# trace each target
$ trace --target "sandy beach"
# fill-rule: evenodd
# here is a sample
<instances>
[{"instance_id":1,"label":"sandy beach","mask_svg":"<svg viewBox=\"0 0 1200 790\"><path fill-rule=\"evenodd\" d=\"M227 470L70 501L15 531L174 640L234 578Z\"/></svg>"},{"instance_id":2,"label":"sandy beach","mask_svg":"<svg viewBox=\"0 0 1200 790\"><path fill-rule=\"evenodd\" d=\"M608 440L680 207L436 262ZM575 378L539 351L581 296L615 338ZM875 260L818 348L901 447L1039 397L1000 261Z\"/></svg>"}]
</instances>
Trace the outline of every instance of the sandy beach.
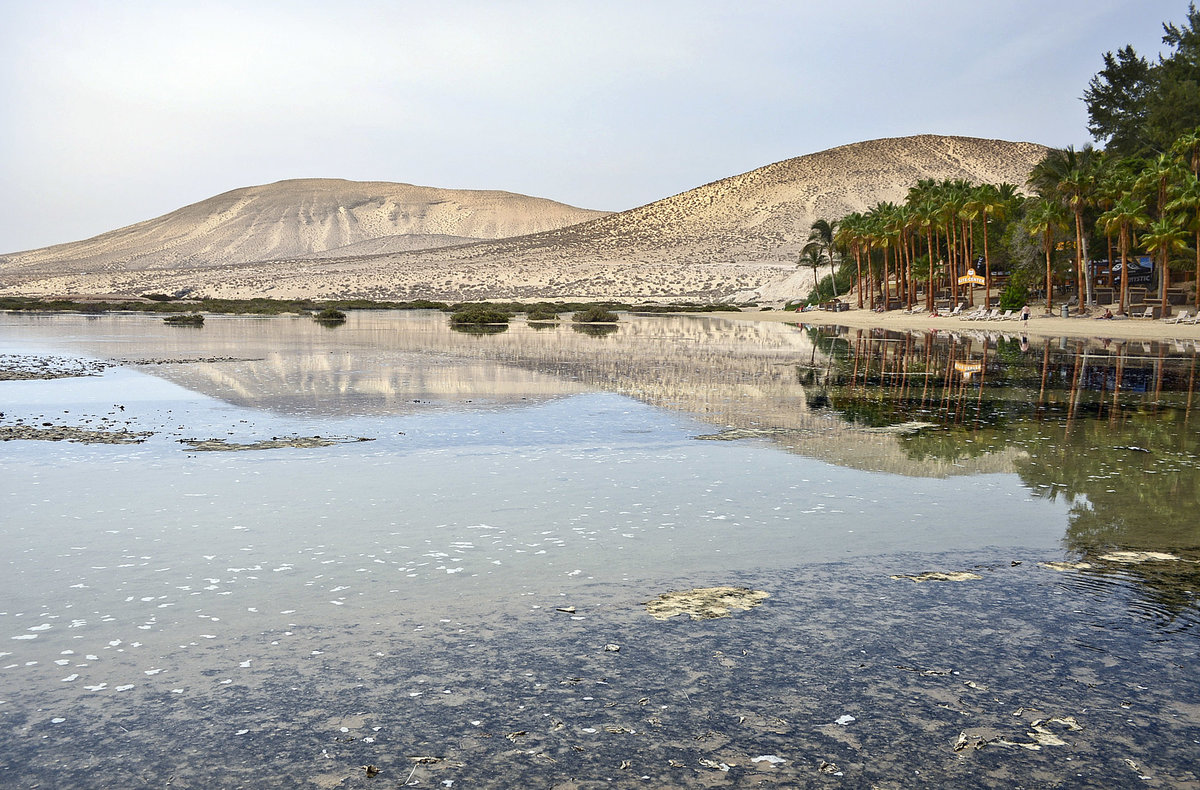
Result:
<instances>
[{"instance_id":1,"label":"sandy beach","mask_svg":"<svg viewBox=\"0 0 1200 790\"><path fill-rule=\"evenodd\" d=\"M1177 340L1200 341L1200 325L1174 324L1161 320L1128 318L1100 319L1090 316L1065 318L1045 315L1036 309L1025 327L1020 320L971 321L956 317L933 317L928 314L910 315L901 310L880 313L852 308L848 311L833 312L817 310L800 313L782 310L746 311L736 316L743 320L779 321L826 325L838 325L859 328L877 328L895 331L985 332L1044 337L1069 337L1126 340ZM734 315L726 312L712 315Z\"/></svg>"}]
</instances>

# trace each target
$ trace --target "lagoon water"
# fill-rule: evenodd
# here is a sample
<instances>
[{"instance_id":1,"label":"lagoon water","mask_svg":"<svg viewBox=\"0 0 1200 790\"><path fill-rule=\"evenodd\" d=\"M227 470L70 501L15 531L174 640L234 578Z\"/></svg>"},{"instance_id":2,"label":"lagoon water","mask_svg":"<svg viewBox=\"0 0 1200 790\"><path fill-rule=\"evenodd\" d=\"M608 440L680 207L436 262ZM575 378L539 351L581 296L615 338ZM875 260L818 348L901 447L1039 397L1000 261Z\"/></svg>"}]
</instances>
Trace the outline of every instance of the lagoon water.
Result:
<instances>
[{"instance_id":1,"label":"lagoon water","mask_svg":"<svg viewBox=\"0 0 1200 790\"><path fill-rule=\"evenodd\" d=\"M1173 344L1027 340L979 333L899 335L698 317L625 316L613 332L516 323L496 335L458 334L440 313L359 312L332 329L303 318L210 317L202 328L166 326L152 315L0 316L0 369L87 372L93 375L0 381L0 429L25 437L42 428L145 433L136 444L13 439L0 445L0 787L737 786L1200 787L1200 683L1195 678L1200 547L1200 437L1194 412L1197 349ZM765 603L727 618L654 620L642 605L660 594L720 584L766 591ZM957 580L919 580L924 572L965 573Z\"/></svg>"}]
</instances>

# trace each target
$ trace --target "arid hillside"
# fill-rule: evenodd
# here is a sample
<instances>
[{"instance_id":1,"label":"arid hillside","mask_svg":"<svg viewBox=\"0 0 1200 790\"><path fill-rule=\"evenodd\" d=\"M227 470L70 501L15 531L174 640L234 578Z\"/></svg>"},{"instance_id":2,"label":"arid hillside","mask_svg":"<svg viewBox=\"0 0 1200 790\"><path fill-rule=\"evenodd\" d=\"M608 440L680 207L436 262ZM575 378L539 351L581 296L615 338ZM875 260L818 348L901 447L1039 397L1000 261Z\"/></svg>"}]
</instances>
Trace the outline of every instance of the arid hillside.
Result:
<instances>
[{"instance_id":1,"label":"arid hillside","mask_svg":"<svg viewBox=\"0 0 1200 790\"><path fill-rule=\"evenodd\" d=\"M335 179L297 179L233 190L155 218L84 240L0 257L4 272L28 270L88 272L201 268L329 254L340 249L347 255L390 253L537 233L603 216L605 212L580 209L549 200L500 191L452 190L385 182L358 182Z\"/></svg>"},{"instance_id":2,"label":"arid hillside","mask_svg":"<svg viewBox=\"0 0 1200 790\"><path fill-rule=\"evenodd\" d=\"M810 285L811 272L797 270L796 260L815 218L836 219L884 200L902 201L908 189L920 179L953 179L1022 185L1047 148L1038 144L945 136L923 135L863 142L790 159L720 180L638 208L552 229L490 241L420 250L375 247L352 239L343 243L356 245L340 252L329 244L319 257L297 253L279 254L280 260L205 266L194 257L186 264L115 262L103 269L14 255L10 264L0 263L0 293L131 292L191 289L217 296L424 298L453 300L495 298L744 299L779 300L802 295ZM277 231L265 222L262 227L245 229L244 244L261 251L271 246L254 238ZM478 231L442 223L423 231L478 238ZM457 212L439 208L439 217Z\"/></svg>"}]
</instances>

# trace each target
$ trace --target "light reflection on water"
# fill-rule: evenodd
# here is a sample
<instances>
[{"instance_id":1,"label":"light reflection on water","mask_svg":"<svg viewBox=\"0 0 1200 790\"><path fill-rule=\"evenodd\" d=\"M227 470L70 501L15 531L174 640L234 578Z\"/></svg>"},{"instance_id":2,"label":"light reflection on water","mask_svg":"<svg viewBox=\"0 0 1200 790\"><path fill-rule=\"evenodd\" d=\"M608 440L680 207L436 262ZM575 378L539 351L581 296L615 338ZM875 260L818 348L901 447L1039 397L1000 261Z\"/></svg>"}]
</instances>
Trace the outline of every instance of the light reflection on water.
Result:
<instances>
[{"instance_id":1,"label":"light reflection on water","mask_svg":"<svg viewBox=\"0 0 1200 790\"><path fill-rule=\"evenodd\" d=\"M631 631L634 606L670 585L755 581L800 598L807 576L835 561L884 581L884 569L928 562L1035 566L1038 560L1092 559L1114 548L1161 549L1196 558L1196 433L1190 422L1195 355L1169 348L1022 347L1018 338L829 335L790 326L692 318L628 318L606 338L516 325L498 336L474 337L450 332L442 314L371 314L331 330L301 319L211 318L202 330L172 328L143 316L0 318L0 353L75 354L126 362L94 378L2 383L4 420L78 425L105 418L155 433L143 444L121 447L14 441L1 446L4 574L0 581L0 713L43 722L80 706L168 695L200 703L263 664L304 675L299 661L335 656L369 678L382 670L360 651L398 649L410 636L472 620L474 629L525 628L562 603L594 599L602 611L586 614L597 627ZM1184 633L1195 617L1193 565L1096 563L1088 573L1033 572L1026 582L1094 603L1106 628L1129 612L1159 634ZM363 437L373 441L319 448L215 453L189 451L180 438L220 438L240 442L292 435ZM913 420L932 424L913 433L874 432ZM732 429L750 441L695 441ZM980 366L965 379L954 363ZM824 608L843 605L815 591ZM29 766L9 760L10 776Z\"/></svg>"}]
</instances>

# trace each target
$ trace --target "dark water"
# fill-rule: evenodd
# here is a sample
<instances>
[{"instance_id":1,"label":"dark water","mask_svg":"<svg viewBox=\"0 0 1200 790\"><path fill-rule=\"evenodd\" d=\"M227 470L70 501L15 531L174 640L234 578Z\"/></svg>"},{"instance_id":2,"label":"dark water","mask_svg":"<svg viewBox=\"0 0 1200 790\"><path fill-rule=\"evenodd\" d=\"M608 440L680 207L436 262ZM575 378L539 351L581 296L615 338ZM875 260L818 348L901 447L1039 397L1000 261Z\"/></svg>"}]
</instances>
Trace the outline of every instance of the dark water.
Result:
<instances>
[{"instance_id":1,"label":"dark water","mask_svg":"<svg viewBox=\"0 0 1200 790\"><path fill-rule=\"evenodd\" d=\"M900 335L689 318L628 318L607 336L515 325L491 337L452 333L442 315L370 313L331 330L301 319L211 318L203 329L168 327L147 316L0 316L0 368L48 367L95 376L0 382L0 426L149 432L143 443L114 445L22 440L0 443L0 594L0 787L782 786L1184 787L1200 785L1200 686L1194 678L1200 538L1193 394L1196 349L1154 343L1024 342L1018 337ZM767 591L763 605L715 620L652 619L641 604L664 592L719 584ZM317 436L370 441L235 452L201 452L180 440L257 441ZM968 572L962 581L911 581L924 571Z\"/></svg>"}]
</instances>

